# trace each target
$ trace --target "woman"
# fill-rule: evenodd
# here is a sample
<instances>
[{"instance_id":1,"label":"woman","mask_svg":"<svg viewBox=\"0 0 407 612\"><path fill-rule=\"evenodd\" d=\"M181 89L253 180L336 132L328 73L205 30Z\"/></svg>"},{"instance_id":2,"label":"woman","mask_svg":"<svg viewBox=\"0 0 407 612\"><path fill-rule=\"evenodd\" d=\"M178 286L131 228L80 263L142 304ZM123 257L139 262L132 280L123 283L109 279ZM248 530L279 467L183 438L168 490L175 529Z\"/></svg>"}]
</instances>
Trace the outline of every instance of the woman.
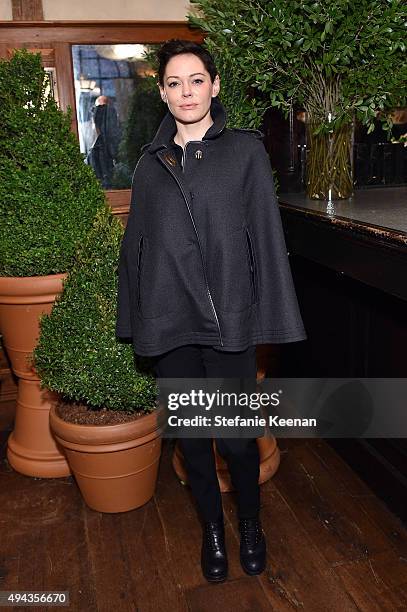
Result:
<instances>
[{"instance_id":1,"label":"woman","mask_svg":"<svg viewBox=\"0 0 407 612\"><path fill-rule=\"evenodd\" d=\"M163 45L159 52L158 84L161 97L169 109L152 142L144 148L134 174L130 212L120 257L117 333L118 337L132 337L135 353L153 357L157 376L164 378L239 377L256 381L255 344L304 340L305 335L292 282L268 156L261 141L262 134L255 130L234 130L226 127L226 112L218 98L220 80L213 59L205 49L193 42L173 40ZM228 565L225 545L222 505L211 439L180 439L190 484L203 524L201 568L208 581L225 581ZM262 573L266 562L266 543L259 516L259 458L256 438L225 439L216 439L217 450L225 458L238 498L239 531L241 536L240 559L244 571L250 575Z\"/></svg>"}]
</instances>

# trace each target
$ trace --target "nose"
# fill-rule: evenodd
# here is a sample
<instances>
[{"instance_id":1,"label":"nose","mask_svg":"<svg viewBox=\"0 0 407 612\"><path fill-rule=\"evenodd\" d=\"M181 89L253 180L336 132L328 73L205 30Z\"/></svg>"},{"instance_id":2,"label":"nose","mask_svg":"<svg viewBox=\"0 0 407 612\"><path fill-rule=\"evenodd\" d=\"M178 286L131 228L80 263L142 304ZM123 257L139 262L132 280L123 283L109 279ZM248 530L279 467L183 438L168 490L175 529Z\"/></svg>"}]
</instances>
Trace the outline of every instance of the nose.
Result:
<instances>
[{"instance_id":1,"label":"nose","mask_svg":"<svg viewBox=\"0 0 407 612\"><path fill-rule=\"evenodd\" d=\"M182 93L183 97L187 97L191 96L191 91L190 84L187 82L185 82L182 86Z\"/></svg>"}]
</instances>

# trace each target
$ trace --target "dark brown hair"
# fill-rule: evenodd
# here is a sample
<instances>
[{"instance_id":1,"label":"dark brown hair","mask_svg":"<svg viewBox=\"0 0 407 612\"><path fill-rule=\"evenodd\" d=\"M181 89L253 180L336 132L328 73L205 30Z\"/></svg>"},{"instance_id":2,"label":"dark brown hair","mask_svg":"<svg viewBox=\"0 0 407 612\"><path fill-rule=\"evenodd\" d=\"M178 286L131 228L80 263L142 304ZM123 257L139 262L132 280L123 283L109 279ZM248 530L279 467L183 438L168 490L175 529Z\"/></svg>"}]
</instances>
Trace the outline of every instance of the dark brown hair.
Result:
<instances>
[{"instance_id":1,"label":"dark brown hair","mask_svg":"<svg viewBox=\"0 0 407 612\"><path fill-rule=\"evenodd\" d=\"M201 59L210 76L212 84L218 72L215 63L210 53L202 46L192 41L175 39L171 39L162 45L157 54L159 64L158 73L158 80L161 86L163 86L165 69L170 59L174 56L187 53L192 53Z\"/></svg>"}]
</instances>

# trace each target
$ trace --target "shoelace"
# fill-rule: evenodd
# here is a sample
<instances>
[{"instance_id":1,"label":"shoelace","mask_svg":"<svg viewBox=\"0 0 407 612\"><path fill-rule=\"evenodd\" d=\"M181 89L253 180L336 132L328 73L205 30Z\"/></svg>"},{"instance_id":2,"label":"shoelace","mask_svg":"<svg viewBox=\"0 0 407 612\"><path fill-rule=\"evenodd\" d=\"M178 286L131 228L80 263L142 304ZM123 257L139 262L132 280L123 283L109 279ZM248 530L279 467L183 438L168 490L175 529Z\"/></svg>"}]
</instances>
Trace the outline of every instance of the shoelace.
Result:
<instances>
[{"instance_id":1,"label":"shoelace","mask_svg":"<svg viewBox=\"0 0 407 612\"><path fill-rule=\"evenodd\" d=\"M222 544L223 540L223 532L222 527L216 526L212 523L207 523L205 526L205 533L206 541L212 550L219 550Z\"/></svg>"},{"instance_id":2,"label":"shoelace","mask_svg":"<svg viewBox=\"0 0 407 612\"><path fill-rule=\"evenodd\" d=\"M240 530L243 541L248 546L252 547L256 546L261 539L262 535L262 530L260 521L251 519L240 519Z\"/></svg>"}]
</instances>

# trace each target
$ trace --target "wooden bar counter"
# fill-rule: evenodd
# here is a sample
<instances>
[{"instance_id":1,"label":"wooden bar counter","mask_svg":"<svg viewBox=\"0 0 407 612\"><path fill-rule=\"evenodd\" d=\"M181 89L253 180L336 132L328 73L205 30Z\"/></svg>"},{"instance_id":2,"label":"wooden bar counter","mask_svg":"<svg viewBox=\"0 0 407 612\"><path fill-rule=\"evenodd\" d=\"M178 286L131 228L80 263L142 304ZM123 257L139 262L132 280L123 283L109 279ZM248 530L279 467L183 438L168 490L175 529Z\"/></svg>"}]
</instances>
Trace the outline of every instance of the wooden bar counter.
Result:
<instances>
[{"instance_id":1,"label":"wooden bar counter","mask_svg":"<svg viewBox=\"0 0 407 612\"><path fill-rule=\"evenodd\" d=\"M407 187L358 189L352 199L332 202L310 200L301 194L279 194L279 201L291 266L301 311L308 336L307 341L278 347L278 360L274 354L273 367L278 363L277 376L298 377L407 377ZM406 520L407 478L407 438L389 440L330 440L329 442L391 507L400 516Z\"/></svg>"}]
</instances>

